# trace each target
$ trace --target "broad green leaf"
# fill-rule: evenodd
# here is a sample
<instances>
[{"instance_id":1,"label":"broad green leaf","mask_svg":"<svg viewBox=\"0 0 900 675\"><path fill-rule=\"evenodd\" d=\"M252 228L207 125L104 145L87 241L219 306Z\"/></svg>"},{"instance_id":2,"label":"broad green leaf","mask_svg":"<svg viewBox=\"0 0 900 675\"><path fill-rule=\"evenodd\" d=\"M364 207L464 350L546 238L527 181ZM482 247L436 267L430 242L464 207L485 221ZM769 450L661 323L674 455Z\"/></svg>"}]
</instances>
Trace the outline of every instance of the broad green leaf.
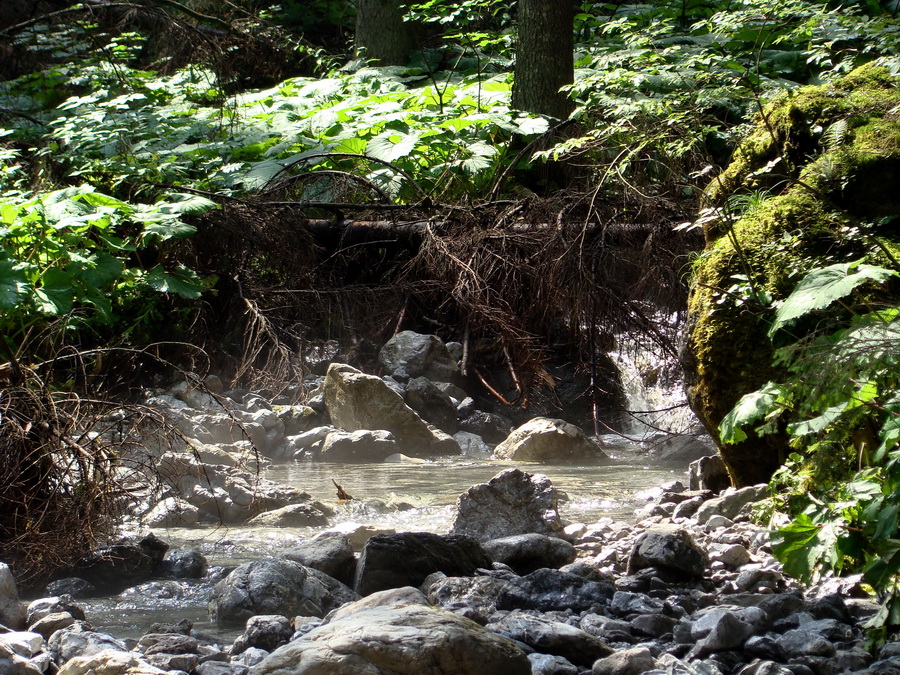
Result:
<instances>
[{"instance_id":1,"label":"broad green leaf","mask_svg":"<svg viewBox=\"0 0 900 675\"><path fill-rule=\"evenodd\" d=\"M545 133L549 128L549 123L545 118L531 117L521 117L516 120L516 124L520 133L524 135L535 135Z\"/></svg>"},{"instance_id":2,"label":"broad green leaf","mask_svg":"<svg viewBox=\"0 0 900 675\"><path fill-rule=\"evenodd\" d=\"M792 434L801 436L820 432L837 420L849 407L851 401L844 401L844 402L828 408L819 415L811 419L795 423L789 425L788 429Z\"/></svg>"},{"instance_id":3,"label":"broad green leaf","mask_svg":"<svg viewBox=\"0 0 900 675\"><path fill-rule=\"evenodd\" d=\"M75 291L72 284L72 277L64 271L57 268L49 268L42 273L40 280L40 287L35 289L35 293L39 310L46 314L57 316L65 314L71 310L75 299Z\"/></svg>"},{"instance_id":4,"label":"broad green leaf","mask_svg":"<svg viewBox=\"0 0 900 675\"><path fill-rule=\"evenodd\" d=\"M898 514L898 504L891 504L880 510L878 514L876 529L873 538L876 542L881 541L885 541L897 534Z\"/></svg>"},{"instance_id":5,"label":"broad green leaf","mask_svg":"<svg viewBox=\"0 0 900 675\"><path fill-rule=\"evenodd\" d=\"M171 220L147 224L144 228L144 234L157 236L161 242L173 238L186 238L194 235L198 229L195 226L184 223L179 220Z\"/></svg>"},{"instance_id":6,"label":"broad green leaf","mask_svg":"<svg viewBox=\"0 0 900 675\"><path fill-rule=\"evenodd\" d=\"M7 224L11 224L15 222L19 215L22 209L22 205L11 202L0 203L0 222Z\"/></svg>"},{"instance_id":7,"label":"broad green leaf","mask_svg":"<svg viewBox=\"0 0 900 675\"><path fill-rule=\"evenodd\" d=\"M741 427L754 422L764 417L771 409L782 392L781 387L773 382L769 382L759 390L743 396L729 413L722 420L719 427L721 441L725 443L736 443L746 440L747 436Z\"/></svg>"},{"instance_id":8,"label":"broad green leaf","mask_svg":"<svg viewBox=\"0 0 900 675\"><path fill-rule=\"evenodd\" d=\"M835 301L847 296L856 288L867 281L883 282L893 276L898 276L897 272L884 268L857 262L840 263L812 270L801 281L790 295L779 307L769 333L770 337L787 324L813 311L825 309Z\"/></svg>"},{"instance_id":9,"label":"broad green leaf","mask_svg":"<svg viewBox=\"0 0 900 675\"><path fill-rule=\"evenodd\" d=\"M285 164L282 160L269 159L252 164L247 172L241 177L241 181L246 189L251 190L261 189L273 178L285 169Z\"/></svg>"},{"instance_id":10,"label":"broad green leaf","mask_svg":"<svg viewBox=\"0 0 900 675\"><path fill-rule=\"evenodd\" d=\"M399 159L407 156L412 152L420 138L419 134L406 134L395 131L387 131L371 139L367 144L366 153L372 157L389 162L394 162Z\"/></svg>"},{"instance_id":11,"label":"broad green leaf","mask_svg":"<svg viewBox=\"0 0 900 675\"><path fill-rule=\"evenodd\" d=\"M79 200L91 205L96 206L110 207L116 210L121 211L127 215L134 211L134 207L127 203L107 195L100 193L92 192L80 195Z\"/></svg>"},{"instance_id":12,"label":"broad green leaf","mask_svg":"<svg viewBox=\"0 0 900 675\"><path fill-rule=\"evenodd\" d=\"M879 555L873 559L869 566L864 570L863 575L864 580L875 588L882 589L886 588L894 577L900 572L900 540L894 539L888 539L879 551Z\"/></svg>"},{"instance_id":13,"label":"broad green leaf","mask_svg":"<svg viewBox=\"0 0 900 675\"><path fill-rule=\"evenodd\" d=\"M29 283L23 266L8 259L0 259L0 308L11 309L24 301L29 292Z\"/></svg>"},{"instance_id":14,"label":"broad green leaf","mask_svg":"<svg viewBox=\"0 0 900 675\"><path fill-rule=\"evenodd\" d=\"M847 483L846 488L847 493L857 499L869 499L881 493L882 489L881 481L875 476L867 477L859 477Z\"/></svg>"},{"instance_id":15,"label":"broad green leaf","mask_svg":"<svg viewBox=\"0 0 900 675\"><path fill-rule=\"evenodd\" d=\"M175 193L167 195L166 200L157 204L159 212L165 214L183 214L185 215L202 213L219 208L217 203L205 197L196 194Z\"/></svg>"},{"instance_id":16,"label":"broad green leaf","mask_svg":"<svg viewBox=\"0 0 900 675\"><path fill-rule=\"evenodd\" d=\"M782 562L786 573L807 583L815 581L823 568L833 568L838 562L837 543L841 531L838 523L831 521L820 524L814 523L807 514L799 514L791 524L772 533L771 538L773 555Z\"/></svg>"},{"instance_id":17,"label":"broad green leaf","mask_svg":"<svg viewBox=\"0 0 900 675\"><path fill-rule=\"evenodd\" d=\"M483 155L475 155L466 159L461 162L461 167L465 173L474 176L491 168L492 164L491 158Z\"/></svg>"},{"instance_id":18,"label":"broad green leaf","mask_svg":"<svg viewBox=\"0 0 900 675\"><path fill-rule=\"evenodd\" d=\"M900 414L895 410L888 409L888 415L881 428L878 435L880 443L875 455L875 460L880 461L886 452L896 447L900 440Z\"/></svg>"},{"instance_id":19,"label":"broad green leaf","mask_svg":"<svg viewBox=\"0 0 900 675\"><path fill-rule=\"evenodd\" d=\"M111 324L114 318L112 312L112 306L110 298L104 295L98 294L91 294L83 298L83 301L93 306L100 316L102 323Z\"/></svg>"},{"instance_id":20,"label":"broad green leaf","mask_svg":"<svg viewBox=\"0 0 900 675\"><path fill-rule=\"evenodd\" d=\"M331 151L337 153L342 153L361 154L365 153L367 143L364 139L356 137L342 139L341 141L331 148Z\"/></svg>"},{"instance_id":21,"label":"broad green leaf","mask_svg":"<svg viewBox=\"0 0 900 675\"><path fill-rule=\"evenodd\" d=\"M85 283L90 288L100 288L109 284L118 279L124 268L122 261L106 252L98 252L85 256L78 255L74 253L70 254L72 261L67 265L66 270L71 276Z\"/></svg>"},{"instance_id":22,"label":"broad green leaf","mask_svg":"<svg viewBox=\"0 0 900 675\"><path fill-rule=\"evenodd\" d=\"M165 293L172 293L188 299L196 299L201 296L202 288L202 282L199 276L192 270L183 266L178 266L168 273L162 266L157 265L146 275L145 280L148 285L155 290Z\"/></svg>"}]
</instances>

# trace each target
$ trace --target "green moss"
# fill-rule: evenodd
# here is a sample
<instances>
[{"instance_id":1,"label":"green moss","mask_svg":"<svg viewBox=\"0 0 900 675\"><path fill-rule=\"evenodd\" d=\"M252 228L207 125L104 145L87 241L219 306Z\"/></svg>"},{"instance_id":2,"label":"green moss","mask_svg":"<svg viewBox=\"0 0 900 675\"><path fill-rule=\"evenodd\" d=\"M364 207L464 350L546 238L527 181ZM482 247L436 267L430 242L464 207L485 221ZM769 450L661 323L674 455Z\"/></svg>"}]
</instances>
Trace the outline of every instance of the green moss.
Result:
<instances>
[{"instance_id":1,"label":"green moss","mask_svg":"<svg viewBox=\"0 0 900 675\"><path fill-rule=\"evenodd\" d=\"M688 393L694 410L714 435L722 418L742 396L783 375L772 365L773 346L766 335L774 309L754 296L764 291L775 302L787 296L805 272L815 266L864 257L883 264L868 241L845 236L847 226L900 213L900 89L885 67L865 66L827 86L808 87L788 94L768 105L754 128L736 152L732 164L708 187L708 196L720 205L753 190L766 190L771 196L733 221L723 219L707 229L707 249L696 264L689 304L689 333L684 352ZM786 435L775 434L719 448L737 485L766 481L788 451ZM900 251L899 234L886 227L877 232L891 252Z\"/></svg>"},{"instance_id":2,"label":"green moss","mask_svg":"<svg viewBox=\"0 0 900 675\"><path fill-rule=\"evenodd\" d=\"M707 195L711 203L721 203L739 191L766 189L778 194L791 189L807 164L841 147L853 147L840 166L843 175L853 176L857 163L872 155L897 155L900 139L897 108L900 104L900 89L896 80L885 67L866 65L828 85L808 87L784 94L764 107L753 130L737 149L728 168L708 186ZM719 228L708 232L713 238L724 234ZM775 160L779 161L774 167L765 168Z\"/></svg>"}]
</instances>

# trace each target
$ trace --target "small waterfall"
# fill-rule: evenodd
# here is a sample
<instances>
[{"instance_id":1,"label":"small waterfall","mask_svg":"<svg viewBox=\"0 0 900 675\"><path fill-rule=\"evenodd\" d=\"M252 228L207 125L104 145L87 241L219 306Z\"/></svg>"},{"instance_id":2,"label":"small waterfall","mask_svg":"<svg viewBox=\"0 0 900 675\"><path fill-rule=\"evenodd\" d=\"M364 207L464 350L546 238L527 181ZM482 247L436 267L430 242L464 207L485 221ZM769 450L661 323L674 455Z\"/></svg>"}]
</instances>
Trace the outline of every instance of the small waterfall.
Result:
<instances>
[{"instance_id":1,"label":"small waterfall","mask_svg":"<svg viewBox=\"0 0 900 675\"><path fill-rule=\"evenodd\" d=\"M665 353L643 336L621 335L616 338L617 347L610 355L618 367L626 399L626 415L623 428L627 435L639 438L651 437L660 434L685 434L697 431L698 421L687 404L680 365L674 357Z\"/></svg>"}]
</instances>

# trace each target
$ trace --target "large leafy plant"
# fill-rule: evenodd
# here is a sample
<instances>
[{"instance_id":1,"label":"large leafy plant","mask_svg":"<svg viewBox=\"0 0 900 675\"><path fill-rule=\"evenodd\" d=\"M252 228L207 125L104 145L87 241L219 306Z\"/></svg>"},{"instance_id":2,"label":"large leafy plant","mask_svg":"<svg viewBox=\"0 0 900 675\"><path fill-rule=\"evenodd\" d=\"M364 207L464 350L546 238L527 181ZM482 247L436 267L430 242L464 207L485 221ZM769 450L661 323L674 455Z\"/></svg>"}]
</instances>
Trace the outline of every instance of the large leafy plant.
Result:
<instances>
[{"instance_id":1,"label":"large leafy plant","mask_svg":"<svg viewBox=\"0 0 900 675\"><path fill-rule=\"evenodd\" d=\"M900 597L897 593L900 564L900 346L900 308L892 304L872 307L872 297L891 297L884 286L900 275L895 270L855 261L811 269L776 310L769 336L787 342L775 351L775 359L788 372L788 378L745 395L720 424L720 437L725 444L746 440L749 426L759 435L785 429L796 452L773 480L772 523L779 527L773 532L773 551L783 562L787 573L812 582L824 574L859 570L883 600L882 608L871 624L878 631L900 622Z\"/></svg>"},{"instance_id":2,"label":"large leafy plant","mask_svg":"<svg viewBox=\"0 0 900 675\"><path fill-rule=\"evenodd\" d=\"M0 307L3 311L0 329L16 345L35 329L56 318L70 316L82 325L100 326L113 324L126 307L156 293L167 293L194 300L201 294L203 282L193 271L177 263L160 262L144 264L143 257L158 258L152 251L168 240L187 237L194 233L194 227L185 223L182 216L208 210L217 206L208 199L186 194L171 194L153 204L127 203L85 185L46 193L29 199L0 198Z\"/></svg>"}]
</instances>

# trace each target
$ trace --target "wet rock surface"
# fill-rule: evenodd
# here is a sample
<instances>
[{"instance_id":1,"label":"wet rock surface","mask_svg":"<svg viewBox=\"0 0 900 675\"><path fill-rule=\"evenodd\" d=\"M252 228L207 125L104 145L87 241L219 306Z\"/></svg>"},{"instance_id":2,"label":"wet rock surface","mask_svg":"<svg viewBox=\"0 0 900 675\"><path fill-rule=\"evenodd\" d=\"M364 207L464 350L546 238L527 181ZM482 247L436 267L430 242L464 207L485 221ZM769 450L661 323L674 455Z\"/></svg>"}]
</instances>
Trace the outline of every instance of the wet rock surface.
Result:
<instances>
[{"instance_id":1,"label":"wet rock surface","mask_svg":"<svg viewBox=\"0 0 900 675\"><path fill-rule=\"evenodd\" d=\"M547 477L539 474L533 475L517 469L509 469L499 474L486 483L473 486L458 498L456 518L451 529L451 533L470 536L480 541L485 541L511 535L532 533L547 534L559 534L564 527L558 512L558 496L555 488Z\"/></svg>"},{"instance_id":2,"label":"wet rock surface","mask_svg":"<svg viewBox=\"0 0 900 675\"><path fill-rule=\"evenodd\" d=\"M877 609L857 578L826 581L805 589L784 575L763 530L749 521L753 505L765 495L765 486L729 488L719 458L695 457L704 443L691 439L669 443L658 455L692 470L682 479L648 492L634 522L603 518L595 522L566 523L558 512L559 494L547 476L510 468L460 494L450 534L387 531L368 524L366 516L401 507L376 500L350 500L341 506L353 518L279 553L227 569L210 564L197 550L173 550L154 536L113 542L48 587L46 596L24 606L7 567L0 563L0 622L12 631L0 634L0 675L293 675L297 674L596 675L815 675L900 673L900 642L871 649L862 628ZM286 529L327 527L334 511L303 492L262 479L258 473L271 459L350 462L413 461L461 449L447 434L460 429L469 455L485 457L491 444L526 446L528 459L599 456L573 432L559 445L564 422L548 419L535 424L554 436L548 451L528 449L532 434L510 434L511 420L479 409L462 388L454 353L433 336L401 333L380 355L384 377L369 376L342 364L317 362L309 405L274 405L257 395L183 382L148 397L181 432L181 441L150 449L167 486L134 514L152 527L180 527L220 521ZM137 641L95 630L78 599L127 586L121 598L201 596L213 621L233 629L228 640L212 638L186 620L155 624ZM388 412L403 418L399 427L387 426ZM387 403L377 413L367 409L377 398Z\"/></svg>"},{"instance_id":3,"label":"wet rock surface","mask_svg":"<svg viewBox=\"0 0 900 675\"><path fill-rule=\"evenodd\" d=\"M218 644L185 622L154 626L136 644L92 629L76 601L68 596L46 597L28 604L25 630L0 636L0 672L84 674L292 675L296 673L360 673L533 674L778 675L900 672L900 642L868 650L863 625L878 606L861 592L860 579L830 580L806 589L784 576L760 527L751 523L746 513L759 488L695 493L667 485L650 505L672 515L676 506L698 500L706 509L701 518L654 515L632 524L607 520L565 529L572 541L534 532L478 542L473 538L420 533L370 535L358 560L347 534L325 532L284 558L266 558L242 565L220 580L210 595L210 614L217 621L234 621L243 629L233 643ZM542 488L536 494L546 496L550 486L524 471L494 478ZM354 564L361 597L325 572L348 579ZM508 514L497 510L496 521L508 528ZM163 546L150 541L146 546L158 557ZM545 527L539 518L531 526Z\"/></svg>"}]
</instances>

